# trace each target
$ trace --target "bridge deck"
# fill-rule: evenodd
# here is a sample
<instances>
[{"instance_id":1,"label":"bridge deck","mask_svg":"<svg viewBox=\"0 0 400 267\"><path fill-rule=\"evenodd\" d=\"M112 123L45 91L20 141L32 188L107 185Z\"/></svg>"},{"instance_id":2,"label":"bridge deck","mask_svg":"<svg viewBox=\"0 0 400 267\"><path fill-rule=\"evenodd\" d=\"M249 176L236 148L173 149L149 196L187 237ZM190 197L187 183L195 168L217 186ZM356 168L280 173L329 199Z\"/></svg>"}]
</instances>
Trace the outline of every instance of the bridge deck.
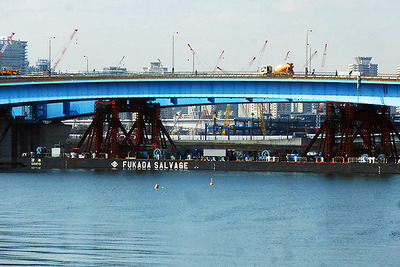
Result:
<instances>
[{"instance_id":1,"label":"bridge deck","mask_svg":"<svg viewBox=\"0 0 400 267\"><path fill-rule=\"evenodd\" d=\"M174 74L176 75L168 74L149 74L137 73L117 74L107 74L100 73L96 74L54 74L50 77L47 75L31 75L9 76L0 76L0 83L38 82L59 81L97 80L119 80L142 79L196 79L200 78L205 79L294 79L294 80L298 79L305 80L303 79L314 80L357 80L357 76L347 76L325 75L306 75L302 74L288 75L283 74L279 75L262 75L255 73L251 74L239 73L230 73L220 74L208 73L188 74ZM362 81L389 81L400 82L400 76L362 76Z\"/></svg>"}]
</instances>

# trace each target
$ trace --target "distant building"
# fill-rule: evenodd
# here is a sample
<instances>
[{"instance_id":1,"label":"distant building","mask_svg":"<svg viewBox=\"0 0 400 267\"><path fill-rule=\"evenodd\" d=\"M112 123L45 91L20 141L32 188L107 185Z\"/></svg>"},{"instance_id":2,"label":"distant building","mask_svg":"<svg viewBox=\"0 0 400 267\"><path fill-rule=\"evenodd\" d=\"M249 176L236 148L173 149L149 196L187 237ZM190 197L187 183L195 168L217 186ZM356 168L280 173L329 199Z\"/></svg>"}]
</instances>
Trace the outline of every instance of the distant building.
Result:
<instances>
[{"instance_id":1,"label":"distant building","mask_svg":"<svg viewBox=\"0 0 400 267\"><path fill-rule=\"evenodd\" d=\"M34 66L30 66L29 69L28 73L37 73L35 74L44 73L48 73L49 65L49 60L44 58L39 58L38 60L37 58L36 65Z\"/></svg>"},{"instance_id":2,"label":"distant building","mask_svg":"<svg viewBox=\"0 0 400 267\"><path fill-rule=\"evenodd\" d=\"M11 43L8 45L0 59L0 68L10 70L18 70L22 74L27 74L28 70L27 47L27 41L11 40ZM0 50L7 41L8 37L6 36L0 36Z\"/></svg>"},{"instance_id":3,"label":"distant building","mask_svg":"<svg viewBox=\"0 0 400 267\"><path fill-rule=\"evenodd\" d=\"M372 57L356 57L355 60L356 60L356 64L350 64L348 67L349 73L358 72L362 75L369 76L377 76L378 74L378 64L372 64L371 61Z\"/></svg>"},{"instance_id":4,"label":"distant building","mask_svg":"<svg viewBox=\"0 0 400 267\"><path fill-rule=\"evenodd\" d=\"M397 66L396 74L399 76L400 76L400 65Z\"/></svg>"},{"instance_id":5,"label":"distant building","mask_svg":"<svg viewBox=\"0 0 400 267\"><path fill-rule=\"evenodd\" d=\"M143 67L143 72L148 73L158 73L163 74L163 73L168 71L168 69L163 67L160 62L151 62L150 65L150 67Z\"/></svg>"},{"instance_id":6,"label":"distant building","mask_svg":"<svg viewBox=\"0 0 400 267\"><path fill-rule=\"evenodd\" d=\"M106 73L113 74L117 74L126 73L127 71L127 69L126 68L116 67L110 67L112 66L103 68L103 72Z\"/></svg>"}]
</instances>

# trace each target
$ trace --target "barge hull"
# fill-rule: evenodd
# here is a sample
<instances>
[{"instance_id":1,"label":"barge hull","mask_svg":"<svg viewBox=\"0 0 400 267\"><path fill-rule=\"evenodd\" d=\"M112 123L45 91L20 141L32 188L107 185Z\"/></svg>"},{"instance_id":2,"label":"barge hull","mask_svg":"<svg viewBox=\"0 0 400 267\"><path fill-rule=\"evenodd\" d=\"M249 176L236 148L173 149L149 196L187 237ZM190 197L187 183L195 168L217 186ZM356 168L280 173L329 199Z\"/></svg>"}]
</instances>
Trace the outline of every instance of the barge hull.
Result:
<instances>
[{"instance_id":1,"label":"barge hull","mask_svg":"<svg viewBox=\"0 0 400 267\"><path fill-rule=\"evenodd\" d=\"M400 174L400 164L390 163L306 163L286 162L240 161L212 161L180 160L126 159L91 159L69 158L52 158L48 157L38 158L21 157L19 160L24 166L29 168L60 169L115 169L139 171L154 171L177 170L205 170L228 171L252 171L275 172L306 172L328 174L337 174L337 173L350 175L355 173L374 174Z\"/></svg>"}]
</instances>

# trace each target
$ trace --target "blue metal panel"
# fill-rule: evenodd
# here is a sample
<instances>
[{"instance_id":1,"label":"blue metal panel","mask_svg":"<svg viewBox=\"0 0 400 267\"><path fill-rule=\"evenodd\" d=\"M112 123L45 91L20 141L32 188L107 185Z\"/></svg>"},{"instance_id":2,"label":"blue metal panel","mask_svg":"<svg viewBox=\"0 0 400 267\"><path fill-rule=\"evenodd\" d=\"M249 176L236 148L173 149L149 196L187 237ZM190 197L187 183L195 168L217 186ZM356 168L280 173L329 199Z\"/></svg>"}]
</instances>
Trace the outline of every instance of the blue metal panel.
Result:
<instances>
[{"instance_id":1,"label":"blue metal panel","mask_svg":"<svg viewBox=\"0 0 400 267\"><path fill-rule=\"evenodd\" d=\"M12 83L0 84L0 105L11 106L17 106L44 103L92 100L106 99L117 98L147 98L166 106L175 105L205 104L216 103L267 102L308 102L331 101L356 102L374 104L383 104L397 106L400 102L400 83L385 81L362 81L358 90L356 80L327 80L305 79L245 79L229 78L221 79L217 78L175 79L167 78L163 79L94 80L62 81ZM52 114L59 114L63 116L65 108L56 106L47 108L48 116ZM80 109L81 104L71 104L71 113L74 105ZM86 104L82 104L83 109L87 110Z\"/></svg>"}]
</instances>

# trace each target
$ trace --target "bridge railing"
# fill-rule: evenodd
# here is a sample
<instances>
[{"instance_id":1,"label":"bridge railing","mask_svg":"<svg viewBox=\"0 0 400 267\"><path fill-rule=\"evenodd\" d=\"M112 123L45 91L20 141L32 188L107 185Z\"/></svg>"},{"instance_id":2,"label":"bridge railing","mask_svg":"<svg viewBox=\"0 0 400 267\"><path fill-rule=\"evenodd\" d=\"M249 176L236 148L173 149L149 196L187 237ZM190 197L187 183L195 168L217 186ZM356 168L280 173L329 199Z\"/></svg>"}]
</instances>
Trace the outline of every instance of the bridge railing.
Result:
<instances>
[{"instance_id":1,"label":"bridge railing","mask_svg":"<svg viewBox=\"0 0 400 267\"><path fill-rule=\"evenodd\" d=\"M194 78L228 78L277 79L287 78L298 79L308 79L351 80L357 79L357 75L350 75L336 74L336 72L317 72L313 74L306 75L300 72L296 72L294 75L280 74L276 74L262 75L258 72L228 71L230 72L199 72L195 73L191 72L175 72L173 75L171 72L159 73L135 72L114 73L98 72L69 72L52 74L50 78L48 74L40 73L25 75L0 76L0 82L38 81L86 80L123 79L154 79L183 78L187 79ZM386 74L384 73L377 76L362 76L362 80L400 80L400 76L395 74Z\"/></svg>"}]
</instances>

